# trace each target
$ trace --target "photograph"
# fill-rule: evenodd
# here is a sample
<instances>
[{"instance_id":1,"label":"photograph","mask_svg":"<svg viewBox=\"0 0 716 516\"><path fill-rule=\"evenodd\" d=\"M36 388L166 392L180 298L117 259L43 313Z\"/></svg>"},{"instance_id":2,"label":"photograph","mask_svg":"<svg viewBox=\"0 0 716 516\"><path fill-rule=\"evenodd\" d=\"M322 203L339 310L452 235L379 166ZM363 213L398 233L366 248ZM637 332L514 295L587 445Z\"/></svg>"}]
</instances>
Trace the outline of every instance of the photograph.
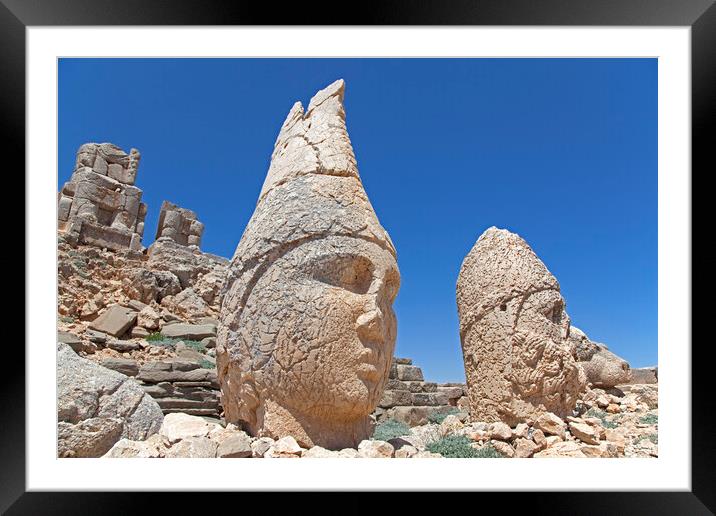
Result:
<instances>
[{"instance_id":1,"label":"photograph","mask_svg":"<svg viewBox=\"0 0 716 516\"><path fill-rule=\"evenodd\" d=\"M655 57L199 57L59 57L57 61L56 294L56 457L61 461L82 458L516 459L659 459L659 59Z\"/></svg>"}]
</instances>

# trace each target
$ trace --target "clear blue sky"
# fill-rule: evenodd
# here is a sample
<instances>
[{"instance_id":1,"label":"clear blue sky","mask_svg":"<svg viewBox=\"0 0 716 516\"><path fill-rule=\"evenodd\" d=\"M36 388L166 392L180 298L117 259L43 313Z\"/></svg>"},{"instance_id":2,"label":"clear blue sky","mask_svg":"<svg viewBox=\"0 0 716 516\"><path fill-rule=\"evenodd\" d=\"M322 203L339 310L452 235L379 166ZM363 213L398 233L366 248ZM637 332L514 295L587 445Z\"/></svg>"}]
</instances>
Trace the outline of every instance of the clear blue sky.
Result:
<instances>
[{"instance_id":1,"label":"clear blue sky","mask_svg":"<svg viewBox=\"0 0 716 516\"><path fill-rule=\"evenodd\" d=\"M201 248L230 258L251 215L268 168L275 137L294 101L307 102L314 93L339 77L346 80L347 123L365 189L396 247L403 282L395 306L398 319L397 355L411 357L432 381L464 381L455 296L456 280L462 260L483 230L493 225L521 234L559 280L573 324L630 362L633 368L657 363L657 60L647 59L61 59L59 65L59 156L58 187L71 176L76 149L84 142L112 142L127 150L135 146L142 154L137 183L148 206L144 246L153 242L161 202L165 199L196 211L206 227Z\"/></svg>"}]
</instances>

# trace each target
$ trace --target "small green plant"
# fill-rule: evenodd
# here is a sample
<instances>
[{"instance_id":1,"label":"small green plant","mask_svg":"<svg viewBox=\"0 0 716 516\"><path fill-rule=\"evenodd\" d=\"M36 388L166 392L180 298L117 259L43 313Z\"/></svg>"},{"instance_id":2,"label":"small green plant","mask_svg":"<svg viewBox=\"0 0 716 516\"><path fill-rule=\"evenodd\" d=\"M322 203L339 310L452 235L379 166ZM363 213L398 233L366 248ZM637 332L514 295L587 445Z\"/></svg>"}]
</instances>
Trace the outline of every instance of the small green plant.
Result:
<instances>
[{"instance_id":1,"label":"small green plant","mask_svg":"<svg viewBox=\"0 0 716 516\"><path fill-rule=\"evenodd\" d=\"M476 451L476 458L504 458L504 456L497 451L492 445L488 444L477 450Z\"/></svg>"},{"instance_id":2,"label":"small green plant","mask_svg":"<svg viewBox=\"0 0 716 516\"><path fill-rule=\"evenodd\" d=\"M205 354L207 350L205 346L202 342L198 341L190 340L185 340L181 339L187 347L199 352L203 354Z\"/></svg>"},{"instance_id":3,"label":"small green plant","mask_svg":"<svg viewBox=\"0 0 716 516\"><path fill-rule=\"evenodd\" d=\"M613 418L613 420L607 419L609 414L595 407L588 410L584 415L588 417L592 417L600 419L601 427L611 429L616 428L618 425L616 421L618 421L618 417Z\"/></svg>"},{"instance_id":4,"label":"small green plant","mask_svg":"<svg viewBox=\"0 0 716 516\"><path fill-rule=\"evenodd\" d=\"M450 435L427 444L426 450L434 453L438 453L447 458L489 458L493 457L497 458L502 457L492 446L488 445L478 450L471 446L471 442L467 437L460 435Z\"/></svg>"},{"instance_id":5,"label":"small green plant","mask_svg":"<svg viewBox=\"0 0 716 516\"><path fill-rule=\"evenodd\" d=\"M73 317L69 316L60 316L59 319L61 322L70 324L75 322L75 320Z\"/></svg>"},{"instance_id":6,"label":"small green plant","mask_svg":"<svg viewBox=\"0 0 716 516\"><path fill-rule=\"evenodd\" d=\"M215 364L205 359L202 359L199 363L200 367L206 369L213 369L215 368Z\"/></svg>"},{"instance_id":7,"label":"small green plant","mask_svg":"<svg viewBox=\"0 0 716 516\"><path fill-rule=\"evenodd\" d=\"M640 418L639 422L643 424L652 425L658 424L658 415L654 413L650 413Z\"/></svg>"},{"instance_id":8,"label":"small green plant","mask_svg":"<svg viewBox=\"0 0 716 516\"><path fill-rule=\"evenodd\" d=\"M427 418L430 423L441 424L448 415L453 415L458 413L460 411L456 408L452 408L447 411L439 413L435 412L431 413Z\"/></svg>"},{"instance_id":9,"label":"small green plant","mask_svg":"<svg viewBox=\"0 0 716 516\"><path fill-rule=\"evenodd\" d=\"M391 419L388 419L376 425L372 439L386 441L394 438L410 434L410 428L405 423Z\"/></svg>"},{"instance_id":10,"label":"small green plant","mask_svg":"<svg viewBox=\"0 0 716 516\"><path fill-rule=\"evenodd\" d=\"M599 409L595 407L591 407L584 415L588 417L595 417L601 419L605 418L607 414L606 412Z\"/></svg>"},{"instance_id":11,"label":"small green plant","mask_svg":"<svg viewBox=\"0 0 716 516\"><path fill-rule=\"evenodd\" d=\"M181 339L166 337L159 332L155 332L145 337L145 340L156 346L161 346L171 348L173 349L177 343L181 341Z\"/></svg>"},{"instance_id":12,"label":"small green plant","mask_svg":"<svg viewBox=\"0 0 716 516\"><path fill-rule=\"evenodd\" d=\"M647 435L642 435L637 438L635 442L639 443L644 440L648 440L652 442L654 444L658 444L658 434L649 434Z\"/></svg>"}]
</instances>

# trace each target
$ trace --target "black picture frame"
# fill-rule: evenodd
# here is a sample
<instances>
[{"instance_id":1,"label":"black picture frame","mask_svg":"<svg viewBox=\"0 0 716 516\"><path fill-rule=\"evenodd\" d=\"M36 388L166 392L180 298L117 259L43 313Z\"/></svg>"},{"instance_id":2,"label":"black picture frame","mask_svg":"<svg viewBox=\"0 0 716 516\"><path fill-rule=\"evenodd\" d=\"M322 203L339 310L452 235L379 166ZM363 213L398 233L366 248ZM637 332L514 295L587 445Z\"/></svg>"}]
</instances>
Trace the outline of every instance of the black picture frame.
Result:
<instances>
[{"instance_id":1,"label":"black picture frame","mask_svg":"<svg viewBox=\"0 0 716 516\"><path fill-rule=\"evenodd\" d=\"M692 120L692 168L690 181L714 170L713 131L716 109L716 7L713 0L454 0L447 2L436 0L407 1L393 0L355 4L348 20L345 14L349 4L337 8L335 3L282 3L279 8L266 3L210 0L60 0L0 0L0 119L6 130L2 143L6 170L25 170L25 30L27 26L148 25L428 25L691 26ZM712 372L713 346L707 341L697 342L692 337L692 491L686 492L495 493L479 493L483 509L496 497L508 497L510 510L578 514L712 514L716 510L715 443L709 420L714 404L708 379ZM25 358L16 348L12 368L4 368L0 393L4 413L0 418L0 510L9 514L113 513L127 514L145 506L147 496L117 492L53 493L25 492ZM407 513L409 503L422 503L416 493L409 502L401 496L402 512ZM177 493L171 493L172 500L183 505L189 500ZM345 507L356 505L346 498L340 503ZM550 499L541 503L536 502L536 497ZM692 216L694 226L700 221Z\"/></svg>"}]
</instances>

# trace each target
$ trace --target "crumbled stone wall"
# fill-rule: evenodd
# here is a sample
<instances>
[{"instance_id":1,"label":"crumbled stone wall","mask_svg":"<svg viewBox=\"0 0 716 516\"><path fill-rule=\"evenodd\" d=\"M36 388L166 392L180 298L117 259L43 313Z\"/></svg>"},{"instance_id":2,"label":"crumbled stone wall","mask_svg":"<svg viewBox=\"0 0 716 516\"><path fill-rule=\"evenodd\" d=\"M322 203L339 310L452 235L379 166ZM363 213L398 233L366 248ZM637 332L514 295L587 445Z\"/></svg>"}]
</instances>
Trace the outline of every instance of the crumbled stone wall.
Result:
<instances>
[{"instance_id":1,"label":"crumbled stone wall","mask_svg":"<svg viewBox=\"0 0 716 516\"><path fill-rule=\"evenodd\" d=\"M433 382L425 381L421 368L413 364L412 359L395 357L391 366L388 382L374 415L379 422L388 419L404 422L410 426L422 425L427 423L432 415L447 414L455 411L461 398L465 395L465 385L457 383L440 384Z\"/></svg>"},{"instance_id":2,"label":"crumbled stone wall","mask_svg":"<svg viewBox=\"0 0 716 516\"><path fill-rule=\"evenodd\" d=\"M129 154L111 143L86 143L79 148L74 171L69 181L65 183L58 195L58 229L70 244L86 244L115 250L130 249L137 251L142 249L141 241L144 230L144 221L147 211L146 204L141 202L142 190L134 185L136 178L140 156L140 152L132 148Z\"/></svg>"}]
</instances>

